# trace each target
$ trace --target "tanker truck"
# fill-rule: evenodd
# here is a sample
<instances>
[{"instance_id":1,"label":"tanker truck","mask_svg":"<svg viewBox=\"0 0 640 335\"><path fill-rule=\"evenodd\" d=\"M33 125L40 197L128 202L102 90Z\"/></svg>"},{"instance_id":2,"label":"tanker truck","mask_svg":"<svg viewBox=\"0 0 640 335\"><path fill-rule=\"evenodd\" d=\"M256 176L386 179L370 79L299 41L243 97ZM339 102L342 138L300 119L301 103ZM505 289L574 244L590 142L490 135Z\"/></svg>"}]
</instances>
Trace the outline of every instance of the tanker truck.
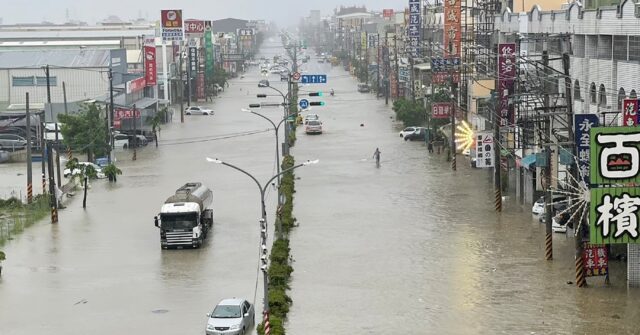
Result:
<instances>
[{"instance_id":1,"label":"tanker truck","mask_svg":"<svg viewBox=\"0 0 640 335\"><path fill-rule=\"evenodd\" d=\"M161 247L164 249L170 248L187 247L199 248L202 244L213 224L213 210L209 208L212 204L213 199L213 195L210 189L199 182L192 182L184 185L176 190L175 194L169 197L164 203L158 216L154 217L155 224L160 230L160 235Z\"/></svg>"}]
</instances>

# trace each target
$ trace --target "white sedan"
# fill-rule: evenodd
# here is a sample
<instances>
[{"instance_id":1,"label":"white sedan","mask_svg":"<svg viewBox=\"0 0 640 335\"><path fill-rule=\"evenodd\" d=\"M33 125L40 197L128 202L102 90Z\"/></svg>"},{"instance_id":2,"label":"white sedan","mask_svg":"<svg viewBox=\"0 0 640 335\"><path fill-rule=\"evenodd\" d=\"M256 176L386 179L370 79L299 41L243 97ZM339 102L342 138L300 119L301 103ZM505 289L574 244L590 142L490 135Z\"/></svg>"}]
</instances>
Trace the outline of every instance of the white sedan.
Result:
<instances>
[{"instance_id":1,"label":"white sedan","mask_svg":"<svg viewBox=\"0 0 640 335\"><path fill-rule=\"evenodd\" d=\"M401 130L399 134L401 138L405 138L403 137L407 135L410 134L411 134L418 130L421 127L406 127L402 131Z\"/></svg>"},{"instance_id":2,"label":"white sedan","mask_svg":"<svg viewBox=\"0 0 640 335\"><path fill-rule=\"evenodd\" d=\"M90 166L91 166L95 169L97 176L97 178L101 179L106 178L106 175L102 172L102 168L99 166L93 163L87 162L78 162L79 165ZM81 169L77 168L72 171L68 168L63 171L63 173L64 177L68 177L77 175L81 173Z\"/></svg>"},{"instance_id":3,"label":"white sedan","mask_svg":"<svg viewBox=\"0 0 640 335\"><path fill-rule=\"evenodd\" d=\"M210 109L207 109L203 107L199 106L191 106L185 109L185 114L188 115L196 114L203 115L214 115L214 111Z\"/></svg>"}]
</instances>

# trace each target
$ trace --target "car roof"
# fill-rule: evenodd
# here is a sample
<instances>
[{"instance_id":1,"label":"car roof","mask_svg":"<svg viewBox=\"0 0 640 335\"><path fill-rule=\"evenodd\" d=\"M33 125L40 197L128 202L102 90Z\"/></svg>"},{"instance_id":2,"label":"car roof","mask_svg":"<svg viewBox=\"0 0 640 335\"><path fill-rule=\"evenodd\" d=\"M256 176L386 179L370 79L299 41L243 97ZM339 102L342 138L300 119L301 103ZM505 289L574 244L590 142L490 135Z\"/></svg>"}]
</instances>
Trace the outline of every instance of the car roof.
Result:
<instances>
[{"instance_id":1,"label":"car roof","mask_svg":"<svg viewBox=\"0 0 640 335\"><path fill-rule=\"evenodd\" d=\"M218 305L240 305L245 301L245 299L231 298L227 298L229 299L224 299L219 302Z\"/></svg>"}]
</instances>

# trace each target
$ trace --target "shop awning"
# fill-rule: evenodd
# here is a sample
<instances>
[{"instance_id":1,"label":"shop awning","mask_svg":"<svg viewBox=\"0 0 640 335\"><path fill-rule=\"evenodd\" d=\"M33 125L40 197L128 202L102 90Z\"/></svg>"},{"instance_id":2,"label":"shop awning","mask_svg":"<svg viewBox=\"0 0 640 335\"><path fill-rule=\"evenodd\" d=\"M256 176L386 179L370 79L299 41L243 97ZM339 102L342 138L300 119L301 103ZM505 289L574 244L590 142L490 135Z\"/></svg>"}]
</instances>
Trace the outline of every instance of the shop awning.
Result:
<instances>
[{"instance_id":1,"label":"shop awning","mask_svg":"<svg viewBox=\"0 0 640 335\"><path fill-rule=\"evenodd\" d=\"M132 107L135 103L136 109L144 109L148 107L157 103L159 99L145 97L143 98L138 100L131 104L130 105L129 107Z\"/></svg>"},{"instance_id":2,"label":"shop awning","mask_svg":"<svg viewBox=\"0 0 640 335\"><path fill-rule=\"evenodd\" d=\"M531 154L522 158L520 162L521 165L526 168L529 169L535 165L537 156L536 154Z\"/></svg>"}]
</instances>

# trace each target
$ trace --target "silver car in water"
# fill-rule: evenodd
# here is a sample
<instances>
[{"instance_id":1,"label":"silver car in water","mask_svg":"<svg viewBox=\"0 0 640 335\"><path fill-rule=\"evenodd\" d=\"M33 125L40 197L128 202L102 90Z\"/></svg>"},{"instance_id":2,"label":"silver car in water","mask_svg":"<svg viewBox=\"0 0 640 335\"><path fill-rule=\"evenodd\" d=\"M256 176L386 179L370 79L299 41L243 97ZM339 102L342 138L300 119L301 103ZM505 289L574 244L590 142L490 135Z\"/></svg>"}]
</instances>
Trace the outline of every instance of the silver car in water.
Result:
<instances>
[{"instance_id":1,"label":"silver car in water","mask_svg":"<svg viewBox=\"0 0 640 335\"><path fill-rule=\"evenodd\" d=\"M208 318L206 329L206 335L243 335L250 332L251 328L255 325L255 315L254 306L246 300L242 299L233 298L221 300L212 312L207 314Z\"/></svg>"}]
</instances>

